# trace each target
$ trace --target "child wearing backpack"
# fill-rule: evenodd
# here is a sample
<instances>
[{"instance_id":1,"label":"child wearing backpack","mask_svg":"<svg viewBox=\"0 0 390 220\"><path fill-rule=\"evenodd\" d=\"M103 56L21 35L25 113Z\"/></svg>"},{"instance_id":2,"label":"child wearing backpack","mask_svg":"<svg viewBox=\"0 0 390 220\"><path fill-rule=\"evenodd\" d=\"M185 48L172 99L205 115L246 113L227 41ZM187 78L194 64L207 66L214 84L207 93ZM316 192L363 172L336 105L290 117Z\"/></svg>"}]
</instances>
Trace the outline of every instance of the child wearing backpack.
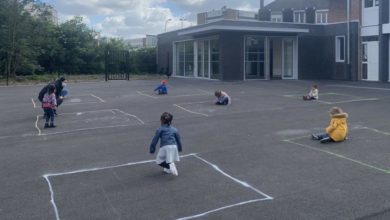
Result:
<instances>
[{"instance_id":1,"label":"child wearing backpack","mask_svg":"<svg viewBox=\"0 0 390 220\"><path fill-rule=\"evenodd\" d=\"M44 128L52 128L56 127L54 124L54 111L56 108L57 104L55 92L55 87L54 85L50 85L47 90L47 92L44 96L42 100L42 107L44 111L44 113L45 123ZM50 125L49 123L50 121Z\"/></svg>"}]
</instances>

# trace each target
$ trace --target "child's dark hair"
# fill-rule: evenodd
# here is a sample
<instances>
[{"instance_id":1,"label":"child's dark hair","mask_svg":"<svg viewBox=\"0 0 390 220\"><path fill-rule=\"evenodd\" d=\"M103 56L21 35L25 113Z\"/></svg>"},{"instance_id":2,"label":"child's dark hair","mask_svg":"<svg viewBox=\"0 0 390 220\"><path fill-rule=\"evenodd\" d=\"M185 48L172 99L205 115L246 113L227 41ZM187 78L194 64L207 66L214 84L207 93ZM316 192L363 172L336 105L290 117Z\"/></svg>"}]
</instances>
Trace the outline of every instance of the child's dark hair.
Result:
<instances>
[{"instance_id":1,"label":"child's dark hair","mask_svg":"<svg viewBox=\"0 0 390 220\"><path fill-rule=\"evenodd\" d=\"M316 89L318 88L318 87L315 83L312 87Z\"/></svg>"},{"instance_id":2,"label":"child's dark hair","mask_svg":"<svg viewBox=\"0 0 390 220\"><path fill-rule=\"evenodd\" d=\"M162 124L166 124L169 125L171 124L173 119L173 115L167 112L164 112L161 116L161 118L160 119Z\"/></svg>"},{"instance_id":3,"label":"child's dark hair","mask_svg":"<svg viewBox=\"0 0 390 220\"><path fill-rule=\"evenodd\" d=\"M53 94L55 91L55 86L53 85L49 85L48 90L48 94Z\"/></svg>"},{"instance_id":4,"label":"child's dark hair","mask_svg":"<svg viewBox=\"0 0 390 220\"><path fill-rule=\"evenodd\" d=\"M216 97L220 97L222 92L220 90L216 90L218 91L214 91L216 92L214 93Z\"/></svg>"}]
</instances>

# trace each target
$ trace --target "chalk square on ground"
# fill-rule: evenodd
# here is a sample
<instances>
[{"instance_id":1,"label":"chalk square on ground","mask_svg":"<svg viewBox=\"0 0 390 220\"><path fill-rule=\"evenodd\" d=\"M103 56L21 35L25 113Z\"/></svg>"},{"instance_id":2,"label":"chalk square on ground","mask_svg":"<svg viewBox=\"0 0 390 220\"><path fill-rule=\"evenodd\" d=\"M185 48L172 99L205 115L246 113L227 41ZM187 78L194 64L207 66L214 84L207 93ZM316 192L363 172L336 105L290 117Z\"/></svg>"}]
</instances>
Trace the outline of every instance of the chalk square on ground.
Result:
<instances>
[{"instance_id":1,"label":"chalk square on ground","mask_svg":"<svg viewBox=\"0 0 390 220\"><path fill-rule=\"evenodd\" d=\"M181 107L190 111L191 112L198 113L210 116L227 114L232 113L244 112L257 111L262 111L273 110L275 109L264 103L250 101L238 99L233 99L232 104L228 105L215 105L215 99L211 99L207 101L191 102L181 103L175 104ZM242 108L242 106L252 106L249 108Z\"/></svg>"},{"instance_id":2,"label":"chalk square on ground","mask_svg":"<svg viewBox=\"0 0 390 220\"><path fill-rule=\"evenodd\" d=\"M330 104L342 102L348 102L362 100L370 99L373 97L360 97L351 95L336 93L329 93L321 94L320 92L319 101L326 102Z\"/></svg>"},{"instance_id":3,"label":"chalk square on ground","mask_svg":"<svg viewBox=\"0 0 390 220\"><path fill-rule=\"evenodd\" d=\"M89 95L72 95L68 97L67 96L64 100L63 106L69 105L87 104L89 103L102 103L103 101L101 98L91 94Z\"/></svg>"},{"instance_id":4,"label":"chalk square on ground","mask_svg":"<svg viewBox=\"0 0 390 220\"><path fill-rule=\"evenodd\" d=\"M184 157L177 165L179 172L178 177L163 173L161 168L153 162L80 173L54 176L48 176L52 185L56 205L61 219L91 219L95 218L112 219L122 218L127 219L175 219L194 215L234 204L253 200L266 199L266 197L257 193L251 189L243 186L215 170L208 164L195 157Z\"/></svg>"},{"instance_id":5,"label":"chalk square on ground","mask_svg":"<svg viewBox=\"0 0 390 220\"><path fill-rule=\"evenodd\" d=\"M329 152L335 156L339 156L350 159L354 160L357 162L380 169L390 174L390 152L388 147L390 139L390 136L376 132L372 130L368 129L355 129L349 132L348 140L340 143L334 143L322 144L317 141L311 139L310 137L304 138L295 139L290 142L294 143L304 145L317 149L321 151L325 151Z\"/></svg>"},{"instance_id":6,"label":"chalk square on ground","mask_svg":"<svg viewBox=\"0 0 390 220\"><path fill-rule=\"evenodd\" d=\"M169 88L168 86L168 94L166 95L159 95L155 92L153 90L147 91L141 90L143 91L137 91L138 94L144 96L157 99L160 98L175 98L186 97L205 96L213 96L214 94L205 90L200 89L174 88Z\"/></svg>"},{"instance_id":7,"label":"chalk square on ground","mask_svg":"<svg viewBox=\"0 0 390 220\"><path fill-rule=\"evenodd\" d=\"M62 132L68 132L98 128L110 127L132 125L140 125L140 121L136 118L129 115L120 110L116 109L109 109L105 110L101 110L82 112L67 113L61 114L55 117L55 123L58 126L54 129L46 129L42 130L42 134L48 134ZM45 119L40 115L38 122L38 128L43 129Z\"/></svg>"}]
</instances>

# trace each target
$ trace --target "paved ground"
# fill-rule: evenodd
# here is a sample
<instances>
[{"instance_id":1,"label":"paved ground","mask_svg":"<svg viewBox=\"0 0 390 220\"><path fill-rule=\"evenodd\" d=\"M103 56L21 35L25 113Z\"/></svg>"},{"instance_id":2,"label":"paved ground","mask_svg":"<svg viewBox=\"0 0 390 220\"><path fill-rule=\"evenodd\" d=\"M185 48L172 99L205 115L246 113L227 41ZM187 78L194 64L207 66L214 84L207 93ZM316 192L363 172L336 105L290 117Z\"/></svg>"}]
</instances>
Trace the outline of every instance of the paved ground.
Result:
<instances>
[{"instance_id":1,"label":"paved ground","mask_svg":"<svg viewBox=\"0 0 390 220\"><path fill-rule=\"evenodd\" d=\"M390 219L390 84L338 82L318 82L320 90L320 102L305 102L299 97L308 92L312 81L267 81L227 82L174 79L169 82L170 96L157 97L150 91L157 85L156 81L144 81L69 84L71 95L59 109L59 115L56 119L58 127L54 129L43 129L42 112L35 100L41 86L0 87L1 112L0 143L0 219L188 219L194 217L203 219ZM174 177L163 173L153 162L154 155L148 154L148 147L155 130L159 125L159 117L164 110L174 114L174 125L180 130L184 146L183 157L178 165L179 177ZM328 109L336 104L349 113L350 136L347 142L336 144L322 145L309 139L310 133L322 131L329 121ZM233 98L233 105L227 107L213 106L214 89L226 90Z\"/></svg>"}]
</instances>

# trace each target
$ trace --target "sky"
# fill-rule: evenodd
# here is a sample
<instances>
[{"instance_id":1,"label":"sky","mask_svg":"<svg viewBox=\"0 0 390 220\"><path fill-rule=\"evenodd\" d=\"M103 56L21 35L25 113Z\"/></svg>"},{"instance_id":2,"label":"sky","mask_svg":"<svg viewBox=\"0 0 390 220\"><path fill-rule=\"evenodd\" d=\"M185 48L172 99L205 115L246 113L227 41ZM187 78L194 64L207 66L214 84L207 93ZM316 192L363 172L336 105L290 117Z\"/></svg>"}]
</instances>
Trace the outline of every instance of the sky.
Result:
<instances>
[{"instance_id":1,"label":"sky","mask_svg":"<svg viewBox=\"0 0 390 220\"><path fill-rule=\"evenodd\" d=\"M214 9L217 10L225 6L232 8L251 11L257 11L261 0L40 0L53 6L57 12L57 15L60 22L68 20L75 16L81 16L86 24L95 30L100 32L102 36L123 38L128 39L143 37L147 34L155 35L165 31L165 24L168 31L191 26L196 25L196 17L197 13L210 11ZM265 0L266 4L274 0Z\"/></svg>"}]
</instances>

